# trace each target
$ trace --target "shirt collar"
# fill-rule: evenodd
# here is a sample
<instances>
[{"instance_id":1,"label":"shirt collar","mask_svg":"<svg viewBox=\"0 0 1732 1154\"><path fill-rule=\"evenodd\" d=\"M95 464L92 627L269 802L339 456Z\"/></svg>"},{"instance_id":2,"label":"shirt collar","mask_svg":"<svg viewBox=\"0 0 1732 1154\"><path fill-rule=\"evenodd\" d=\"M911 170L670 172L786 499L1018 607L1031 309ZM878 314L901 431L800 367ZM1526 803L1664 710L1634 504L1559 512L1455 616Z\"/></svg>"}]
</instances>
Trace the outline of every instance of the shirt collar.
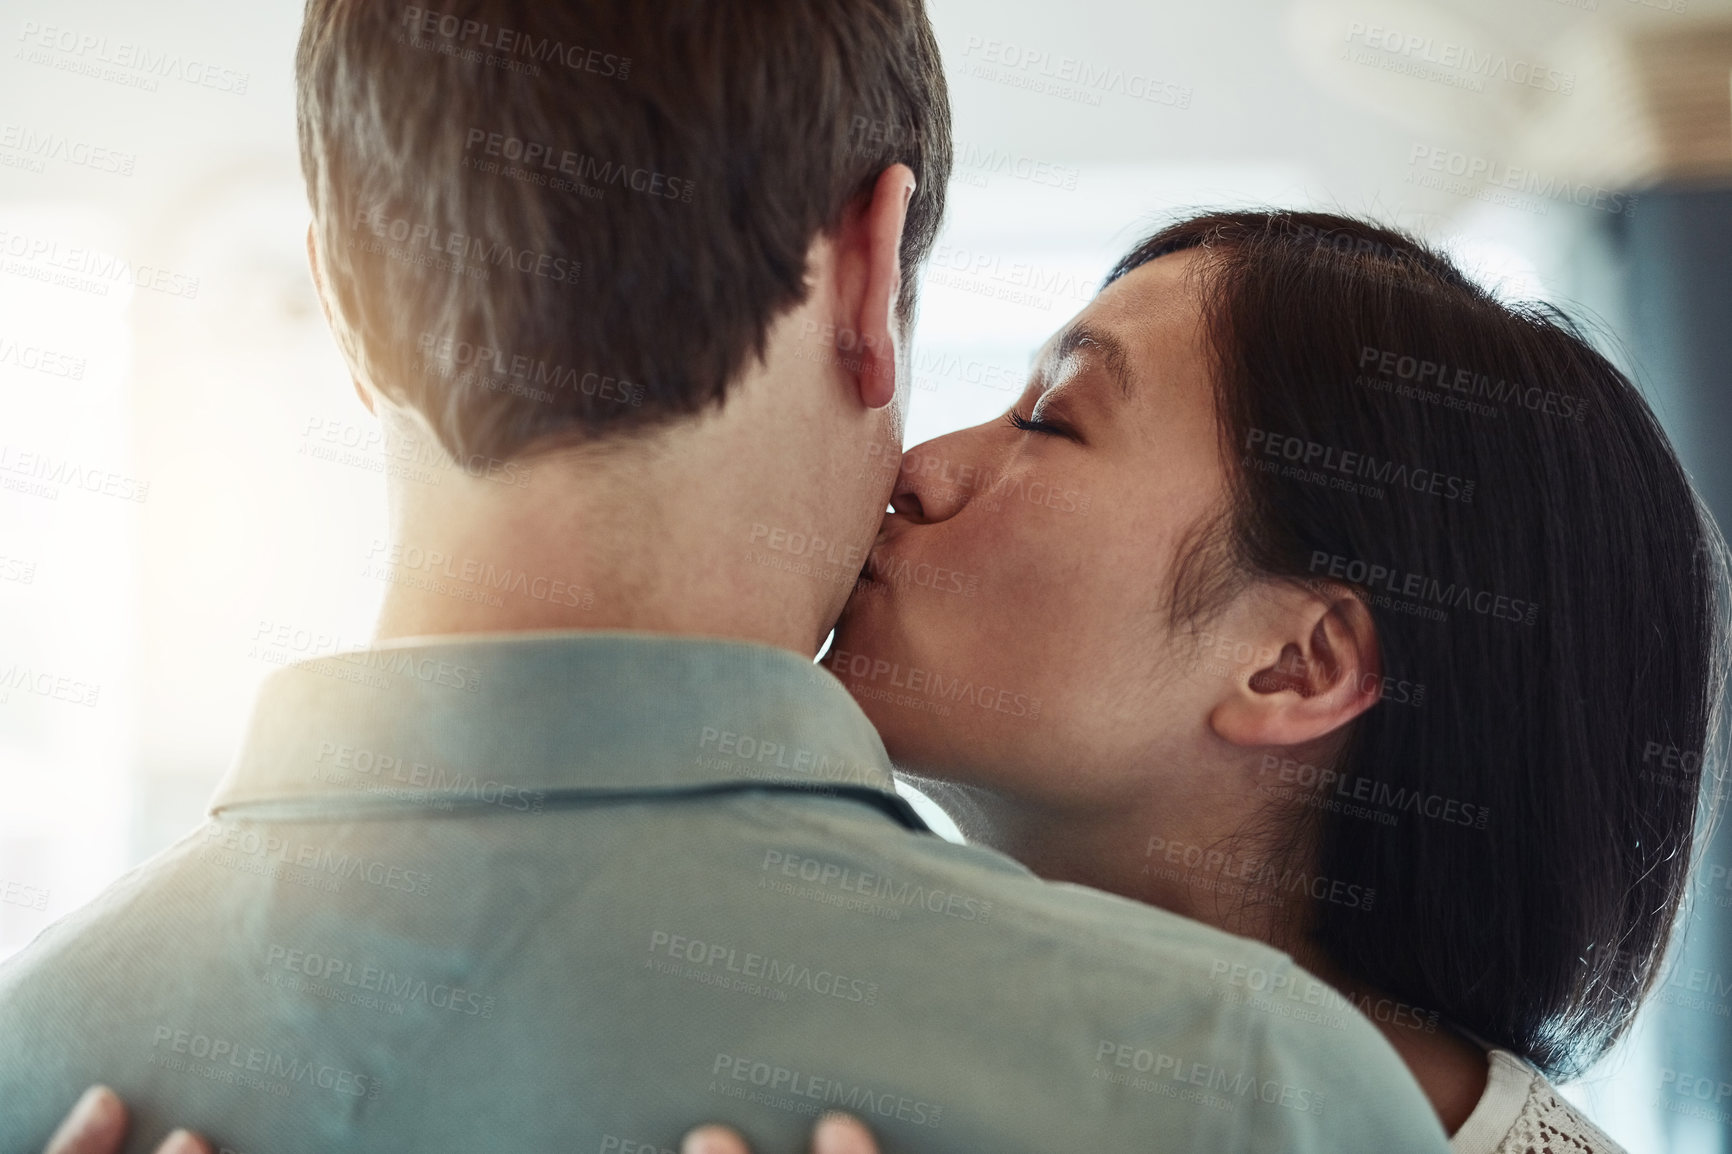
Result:
<instances>
[{"instance_id":1,"label":"shirt collar","mask_svg":"<svg viewBox=\"0 0 1732 1154\"><path fill-rule=\"evenodd\" d=\"M508 798L562 792L641 794L647 791L704 791L753 785L845 792L903 816L908 806L896 795L885 748L865 715L829 671L791 652L756 644L653 634L584 631L412 639L293 664L266 678L239 754L212 801L212 813L242 805L346 802L368 805L467 799L522 808Z\"/></svg>"}]
</instances>

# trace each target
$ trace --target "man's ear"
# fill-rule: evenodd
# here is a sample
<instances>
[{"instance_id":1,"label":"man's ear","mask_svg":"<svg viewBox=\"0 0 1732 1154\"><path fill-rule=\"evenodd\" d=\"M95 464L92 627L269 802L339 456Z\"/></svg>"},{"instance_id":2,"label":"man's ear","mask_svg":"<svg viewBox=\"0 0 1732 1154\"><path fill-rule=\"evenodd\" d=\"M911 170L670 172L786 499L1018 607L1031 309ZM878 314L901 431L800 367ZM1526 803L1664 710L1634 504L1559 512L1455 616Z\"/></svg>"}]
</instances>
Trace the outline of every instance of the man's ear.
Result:
<instances>
[{"instance_id":1,"label":"man's ear","mask_svg":"<svg viewBox=\"0 0 1732 1154\"><path fill-rule=\"evenodd\" d=\"M896 312L901 289L900 253L907 210L917 182L910 167L898 163L882 171L870 195L850 222L849 252L845 258L857 264L855 275L863 278L862 291L848 327L858 334L859 386L862 403L873 409L883 408L895 400L897 354L900 335Z\"/></svg>"},{"instance_id":2,"label":"man's ear","mask_svg":"<svg viewBox=\"0 0 1732 1154\"><path fill-rule=\"evenodd\" d=\"M1374 621L1365 604L1347 587L1330 583L1308 589L1281 586L1257 612L1261 625L1246 631L1261 635L1232 640L1245 640L1260 658L1234 669L1224 698L1214 706L1209 719L1211 731L1226 741L1244 747L1302 746L1336 732L1374 705L1381 697L1382 679L1380 649Z\"/></svg>"},{"instance_id":3,"label":"man's ear","mask_svg":"<svg viewBox=\"0 0 1732 1154\"><path fill-rule=\"evenodd\" d=\"M334 316L327 295L316 243L315 224L309 223L306 238L306 244L308 263L316 294L330 329L335 334L336 330ZM377 415L374 401L370 392L357 377L352 377L352 384L357 395L369 412Z\"/></svg>"}]
</instances>

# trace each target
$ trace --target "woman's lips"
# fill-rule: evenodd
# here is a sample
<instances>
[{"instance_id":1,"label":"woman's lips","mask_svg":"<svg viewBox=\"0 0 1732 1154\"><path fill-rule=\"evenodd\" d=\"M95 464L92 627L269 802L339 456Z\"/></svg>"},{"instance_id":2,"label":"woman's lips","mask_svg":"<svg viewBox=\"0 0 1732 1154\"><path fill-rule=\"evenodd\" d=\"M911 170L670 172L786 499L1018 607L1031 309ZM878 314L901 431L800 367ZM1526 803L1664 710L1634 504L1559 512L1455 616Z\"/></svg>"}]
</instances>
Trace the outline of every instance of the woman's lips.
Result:
<instances>
[{"instance_id":1,"label":"woman's lips","mask_svg":"<svg viewBox=\"0 0 1732 1154\"><path fill-rule=\"evenodd\" d=\"M868 554L862 570L862 579L877 584L883 584L880 575L892 567L894 560L883 546L875 546Z\"/></svg>"},{"instance_id":2,"label":"woman's lips","mask_svg":"<svg viewBox=\"0 0 1732 1154\"><path fill-rule=\"evenodd\" d=\"M889 584L881 576L892 568L896 559L890 555L889 545L903 528L898 522L899 516L893 513L886 516L872 547L868 552L858 578L858 583L867 583L879 587L880 591L887 589Z\"/></svg>"},{"instance_id":3,"label":"woman's lips","mask_svg":"<svg viewBox=\"0 0 1732 1154\"><path fill-rule=\"evenodd\" d=\"M869 586L871 592L881 594L890 592L891 584L882 578L894 561L882 548L876 547L870 551L857 579L856 586L857 591Z\"/></svg>"},{"instance_id":4,"label":"woman's lips","mask_svg":"<svg viewBox=\"0 0 1732 1154\"><path fill-rule=\"evenodd\" d=\"M874 586L879 583L875 571L879 564L878 557L878 549L874 549L866 555L866 562L861 567L861 574L857 583L866 586Z\"/></svg>"}]
</instances>

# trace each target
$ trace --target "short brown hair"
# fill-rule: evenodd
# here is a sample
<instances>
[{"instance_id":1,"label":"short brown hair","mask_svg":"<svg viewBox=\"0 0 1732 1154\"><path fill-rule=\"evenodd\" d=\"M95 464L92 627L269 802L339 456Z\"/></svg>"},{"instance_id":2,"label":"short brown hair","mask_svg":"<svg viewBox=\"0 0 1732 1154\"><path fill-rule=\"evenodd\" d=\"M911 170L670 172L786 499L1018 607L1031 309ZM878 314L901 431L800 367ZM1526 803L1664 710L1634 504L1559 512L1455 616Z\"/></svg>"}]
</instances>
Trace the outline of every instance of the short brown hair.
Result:
<instances>
[{"instance_id":1,"label":"short brown hair","mask_svg":"<svg viewBox=\"0 0 1732 1154\"><path fill-rule=\"evenodd\" d=\"M909 164L918 182L903 237L901 319L913 315L915 272L936 238L951 161L949 109L938 49L920 0L447 0L436 10L389 0L308 0L297 60L299 142L327 288L349 363L393 401L419 410L454 459L509 458L540 448L642 428L717 404L748 355L761 355L770 322L805 298L806 251L893 163Z\"/></svg>"}]
</instances>

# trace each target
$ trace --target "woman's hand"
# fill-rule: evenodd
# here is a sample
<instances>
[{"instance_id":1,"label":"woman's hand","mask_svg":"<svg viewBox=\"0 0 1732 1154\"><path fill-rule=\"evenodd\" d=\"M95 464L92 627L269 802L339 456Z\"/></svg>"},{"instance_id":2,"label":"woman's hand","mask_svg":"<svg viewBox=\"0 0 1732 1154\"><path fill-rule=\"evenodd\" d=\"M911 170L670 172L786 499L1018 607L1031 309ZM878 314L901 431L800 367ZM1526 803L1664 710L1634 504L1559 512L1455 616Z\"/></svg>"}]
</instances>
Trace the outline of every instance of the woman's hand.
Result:
<instances>
[{"instance_id":1,"label":"woman's hand","mask_svg":"<svg viewBox=\"0 0 1732 1154\"><path fill-rule=\"evenodd\" d=\"M100 1085L88 1088L53 1135L43 1154L120 1154L129 1122L125 1104L112 1090ZM811 1154L878 1154L878 1147L869 1129L848 1114L832 1113L820 1119L812 1135ZM743 1138L729 1128L707 1124L688 1133L682 1141L681 1154L753 1154ZM155 1154L212 1154L210 1147L200 1136L185 1130L175 1130L158 1147Z\"/></svg>"},{"instance_id":2,"label":"woman's hand","mask_svg":"<svg viewBox=\"0 0 1732 1154\"><path fill-rule=\"evenodd\" d=\"M811 1154L878 1154L878 1148L869 1128L848 1114L832 1113L821 1117L812 1135ZM682 1141L681 1154L753 1154L742 1137L730 1129L717 1125L706 1125L689 1132Z\"/></svg>"},{"instance_id":3,"label":"woman's hand","mask_svg":"<svg viewBox=\"0 0 1732 1154\"><path fill-rule=\"evenodd\" d=\"M129 1122L126 1107L120 1098L106 1086L90 1087L78 1101L49 1141L43 1154L120 1154ZM175 1130L157 1147L156 1154L211 1154L210 1146L200 1137L185 1130Z\"/></svg>"}]
</instances>

